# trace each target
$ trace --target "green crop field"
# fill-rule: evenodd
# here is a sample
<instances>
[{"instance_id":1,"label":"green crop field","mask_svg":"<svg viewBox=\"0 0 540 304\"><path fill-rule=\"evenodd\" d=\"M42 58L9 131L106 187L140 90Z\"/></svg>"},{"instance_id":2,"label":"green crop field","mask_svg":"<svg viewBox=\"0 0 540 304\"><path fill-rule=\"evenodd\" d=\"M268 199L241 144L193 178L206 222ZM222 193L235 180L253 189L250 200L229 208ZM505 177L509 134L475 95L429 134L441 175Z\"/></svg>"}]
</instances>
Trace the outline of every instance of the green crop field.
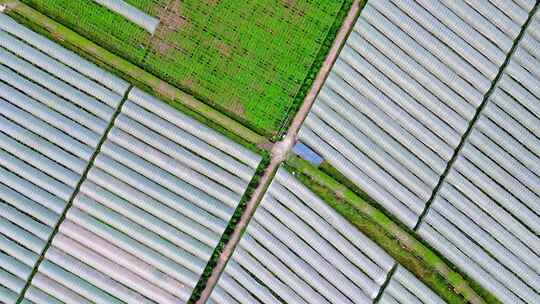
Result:
<instances>
[{"instance_id":1,"label":"green crop field","mask_svg":"<svg viewBox=\"0 0 540 304\"><path fill-rule=\"evenodd\" d=\"M76 31L113 52L124 57L129 60L135 62L141 62L145 53L145 47L150 38L150 34L143 29L117 14L98 4L91 0L22 0L22 2L27 4L55 20Z\"/></svg>"},{"instance_id":2,"label":"green crop field","mask_svg":"<svg viewBox=\"0 0 540 304\"><path fill-rule=\"evenodd\" d=\"M160 19L161 23L153 37L138 26L90 0L22 0L26 3L59 22L115 53L243 123L259 133L271 136L277 134L290 115L296 98L301 98L299 92L308 74L313 75L317 70L310 70L316 60L328 34L347 0L124 0L145 12Z\"/></svg>"},{"instance_id":3,"label":"green crop field","mask_svg":"<svg viewBox=\"0 0 540 304\"><path fill-rule=\"evenodd\" d=\"M296 95L317 55L320 48L342 5L342 1L312 0L253 0L239 1L235 0L207 1L193 0L173 1L159 13L163 22L151 44L143 65L146 69L222 110L227 111L261 132L274 133L286 117ZM156 10L146 6L147 10ZM131 3L144 1L138 0Z\"/></svg>"}]
</instances>

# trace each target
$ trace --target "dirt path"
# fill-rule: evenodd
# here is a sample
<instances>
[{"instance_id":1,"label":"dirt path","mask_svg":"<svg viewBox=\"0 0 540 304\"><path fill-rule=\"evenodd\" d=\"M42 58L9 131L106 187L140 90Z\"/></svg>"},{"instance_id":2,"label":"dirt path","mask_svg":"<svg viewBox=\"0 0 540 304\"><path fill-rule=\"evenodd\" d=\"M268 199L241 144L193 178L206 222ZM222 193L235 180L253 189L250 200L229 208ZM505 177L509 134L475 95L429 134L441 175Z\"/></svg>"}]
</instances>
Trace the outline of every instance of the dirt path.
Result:
<instances>
[{"instance_id":1,"label":"dirt path","mask_svg":"<svg viewBox=\"0 0 540 304\"><path fill-rule=\"evenodd\" d=\"M343 23L324 62L315 79L299 110L295 116L283 140L273 145L271 152L271 159L269 165L265 170L258 186L247 203L246 208L235 228L228 242L220 255L211 275L208 280L205 288L202 292L197 304L203 304L207 302L211 293L234 250L240 240L243 232L249 223L258 205L270 184L279 166L284 160L293 147L297 139L297 135L330 71L339 54L339 52L353 26L360 9L360 0L355 0L350 9L348 14Z\"/></svg>"},{"instance_id":2,"label":"dirt path","mask_svg":"<svg viewBox=\"0 0 540 304\"><path fill-rule=\"evenodd\" d=\"M296 114L287 133L287 137L292 136L296 137L301 126L308 114L333 65L336 60L343 45L351 29L353 28L356 17L360 9L360 0L355 0L350 9L348 14L343 23L326 58L300 108Z\"/></svg>"}]
</instances>

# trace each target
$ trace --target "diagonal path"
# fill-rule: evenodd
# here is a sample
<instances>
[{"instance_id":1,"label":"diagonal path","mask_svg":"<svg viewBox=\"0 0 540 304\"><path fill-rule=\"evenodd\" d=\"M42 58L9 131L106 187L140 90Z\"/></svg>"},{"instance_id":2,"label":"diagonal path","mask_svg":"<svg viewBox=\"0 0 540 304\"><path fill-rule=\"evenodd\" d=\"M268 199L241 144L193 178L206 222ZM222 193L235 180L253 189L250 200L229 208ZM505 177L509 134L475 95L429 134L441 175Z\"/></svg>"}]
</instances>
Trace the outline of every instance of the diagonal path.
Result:
<instances>
[{"instance_id":1,"label":"diagonal path","mask_svg":"<svg viewBox=\"0 0 540 304\"><path fill-rule=\"evenodd\" d=\"M241 238L242 234L249 223L257 207L268 188L279 166L285 159L287 155L292 149L296 141L298 133L314 102L343 46L347 37L353 26L361 8L361 0L355 0L350 9L340 29L326 58L300 108L293 120L284 139L279 142L274 144L271 151L271 157L270 162L263 174L259 184L248 202L245 210L228 242L225 246L202 293L197 303L202 304L207 302L213 289L233 252Z\"/></svg>"}]
</instances>

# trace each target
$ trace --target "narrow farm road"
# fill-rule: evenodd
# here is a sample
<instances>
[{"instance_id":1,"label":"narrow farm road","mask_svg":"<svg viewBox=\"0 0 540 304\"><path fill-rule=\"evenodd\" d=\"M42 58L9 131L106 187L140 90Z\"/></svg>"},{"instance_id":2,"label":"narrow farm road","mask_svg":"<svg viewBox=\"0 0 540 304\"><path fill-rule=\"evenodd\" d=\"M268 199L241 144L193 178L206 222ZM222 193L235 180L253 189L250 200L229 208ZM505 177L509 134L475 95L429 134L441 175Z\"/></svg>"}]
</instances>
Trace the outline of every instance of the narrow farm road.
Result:
<instances>
[{"instance_id":1,"label":"narrow farm road","mask_svg":"<svg viewBox=\"0 0 540 304\"><path fill-rule=\"evenodd\" d=\"M355 0L352 5L339 31L325 60L299 110L296 114L283 140L274 144L271 151L271 157L269 165L265 170L259 184L253 193L250 199L247 203L246 208L234 230L230 238L219 257L216 265L208 280L205 288L196 303L203 304L207 302L214 287L217 283L221 274L225 267L227 262L232 255L243 233L270 184L280 164L284 161L296 142L298 133L329 73L338 56L341 49L353 26L361 8L361 0Z\"/></svg>"}]
</instances>

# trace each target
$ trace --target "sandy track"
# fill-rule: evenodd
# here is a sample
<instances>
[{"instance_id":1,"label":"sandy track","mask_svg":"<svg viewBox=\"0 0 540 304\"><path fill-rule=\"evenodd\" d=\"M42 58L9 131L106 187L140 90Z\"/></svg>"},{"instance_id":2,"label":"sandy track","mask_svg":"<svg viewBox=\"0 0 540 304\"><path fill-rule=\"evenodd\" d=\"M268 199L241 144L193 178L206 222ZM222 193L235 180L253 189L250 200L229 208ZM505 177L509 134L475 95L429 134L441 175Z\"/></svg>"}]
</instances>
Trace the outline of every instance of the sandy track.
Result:
<instances>
[{"instance_id":1,"label":"sandy track","mask_svg":"<svg viewBox=\"0 0 540 304\"><path fill-rule=\"evenodd\" d=\"M202 292L197 304L202 304L206 303L211 293L234 250L241 238L243 232L247 226L263 196L268 188L279 166L285 159L297 140L297 135L329 73L350 31L354 25L357 16L360 10L360 0L355 0L350 9L339 31L325 60L299 110L296 114L283 140L273 145L271 153L271 159L269 165L264 172L258 186L247 203L246 208L235 228L228 242L220 255L211 275L208 280L205 288Z\"/></svg>"}]
</instances>

